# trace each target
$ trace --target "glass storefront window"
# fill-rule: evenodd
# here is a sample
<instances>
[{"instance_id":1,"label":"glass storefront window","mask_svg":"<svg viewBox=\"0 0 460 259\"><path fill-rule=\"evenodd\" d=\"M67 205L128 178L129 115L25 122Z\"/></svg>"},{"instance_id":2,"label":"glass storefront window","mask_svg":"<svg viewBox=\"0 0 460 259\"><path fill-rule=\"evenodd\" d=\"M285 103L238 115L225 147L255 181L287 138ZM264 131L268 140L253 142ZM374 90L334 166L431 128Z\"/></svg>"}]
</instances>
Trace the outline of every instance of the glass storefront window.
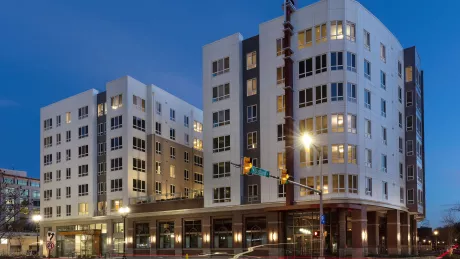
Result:
<instances>
[{"instance_id":1,"label":"glass storefront window","mask_svg":"<svg viewBox=\"0 0 460 259\"><path fill-rule=\"evenodd\" d=\"M174 222L162 222L164 223L159 223L159 237L158 248L168 249L169 248L174 248Z\"/></svg>"},{"instance_id":2,"label":"glass storefront window","mask_svg":"<svg viewBox=\"0 0 460 259\"><path fill-rule=\"evenodd\" d=\"M124 241L123 238L114 238L113 241L113 247L114 251L112 252L116 253L121 254L123 253L123 245Z\"/></svg>"},{"instance_id":3,"label":"glass storefront window","mask_svg":"<svg viewBox=\"0 0 460 259\"><path fill-rule=\"evenodd\" d=\"M233 241L232 230L232 220L230 219L214 219L213 224L214 248L232 248Z\"/></svg>"},{"instance_id":4,"label":"glass storefront window","mask_svg":"<svg viewBox=\"0 0 460 259\"><path fill-rule=\"evenodd\" d=\"M123 233L124 231L124 227L122 222L117 222L119 223L114 223L113 228L113 233Z\"/></svg>"},{"instance_id":5,"label":"glass storefront window","mask_svg":"<svg viewBox=\"0 0 460 259\"><path fill-rule=\"evenodd\" d=\"M136 224L135 233L136 241L135 239L136 244L136 248L148 248L150 247L150 243L149 239L150 237L149 228L149 224L147 223L139 223L141 224Z\"/></svg>"},{"instance_id":6,"label":"glass storefront window","mask_svg":"<svg viewBox=\"0 0 460 259\"><path fill-rule=\"evenodd\" d=\"M185 248L201 248L202 246L202 237L201 220L188 220L190 221L185 221L184 224Z\"/></svg>"},{"instance_id":7,"label":"glass storefront window","mask_svg":"<svg viewBox=\"0 0 460 259\"><path fill-rule=\"evenodd\" d=\"M264 217L258 217L256 218L246 218L246 247L250 247L265 244L267 244L266 220L266 218Z\"/></svg>"}]
</instances>

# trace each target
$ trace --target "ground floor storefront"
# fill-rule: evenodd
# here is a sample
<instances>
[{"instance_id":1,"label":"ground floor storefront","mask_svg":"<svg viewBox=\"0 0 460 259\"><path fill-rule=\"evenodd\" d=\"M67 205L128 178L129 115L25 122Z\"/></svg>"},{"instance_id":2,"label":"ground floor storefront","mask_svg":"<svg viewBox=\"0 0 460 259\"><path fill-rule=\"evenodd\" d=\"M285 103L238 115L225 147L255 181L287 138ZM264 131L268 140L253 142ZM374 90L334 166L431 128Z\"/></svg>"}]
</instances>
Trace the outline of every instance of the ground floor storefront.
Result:
<instances>
[{"instance_id":1,"label":"ground floor storefront","mask_svg":"<svg viewBox=\"0 0 460 259\"><path fill-rule=\"evenodd\" d=\"M182 213L147 213L133 213L128 216L124 225L121 217L98 217L88 222L55 222L42 228L42 234L49 230L57 232L56 247L53 255L62 257L71 255L82 256L113 254L120 254L124 252L124 242L126 241L126 255L191 255L221 253L236 254L257 246L255 250L247 255L272 256L315 256L320 254L320 240L319 236L320 224L319 209L314 207L290 206L255 209L217 209L210 211L193 210ZM349 256L360 257L369 255L386 254L395 255L416 253L416 218L403 210L372 210L365 206L357 205L346 206L326 206L325 211L326 221L324 227L324 254L331 256Z\"/></svg>"}]
</instances>

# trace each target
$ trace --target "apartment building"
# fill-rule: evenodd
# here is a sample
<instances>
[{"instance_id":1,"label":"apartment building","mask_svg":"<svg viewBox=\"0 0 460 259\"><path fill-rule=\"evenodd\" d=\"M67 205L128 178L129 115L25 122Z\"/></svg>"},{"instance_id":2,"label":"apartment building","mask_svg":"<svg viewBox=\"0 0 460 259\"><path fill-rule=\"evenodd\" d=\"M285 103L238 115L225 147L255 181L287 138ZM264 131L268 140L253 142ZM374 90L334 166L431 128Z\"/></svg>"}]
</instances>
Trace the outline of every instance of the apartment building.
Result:
<instances>
[{"instance_id":1,"label":"apartment building","mask_svg":"<svg viewBox=\"0 0 460 259\"><path fill-rule=\"evenodd\" d=\"M153 204L171 200L178 200L200 198L203 194L202 111L154 85L147 85L127 76L107 83L105 91L89 90L42 108L40 113L41 121L40 131L41 143L41 198L43 221L42 234L49 230L57 231L57 244L56 255L66 256L70 253L98 255L107 252L106 243L113 244L113 249L119 250L123 243L123 235L118 228L114 237L112 229L120 223L112 223L113 218L121 222L118 212L119 207L140 204ZM91 232L91 242L87 241L88 231Z\"/></svg>"}]
</instances>

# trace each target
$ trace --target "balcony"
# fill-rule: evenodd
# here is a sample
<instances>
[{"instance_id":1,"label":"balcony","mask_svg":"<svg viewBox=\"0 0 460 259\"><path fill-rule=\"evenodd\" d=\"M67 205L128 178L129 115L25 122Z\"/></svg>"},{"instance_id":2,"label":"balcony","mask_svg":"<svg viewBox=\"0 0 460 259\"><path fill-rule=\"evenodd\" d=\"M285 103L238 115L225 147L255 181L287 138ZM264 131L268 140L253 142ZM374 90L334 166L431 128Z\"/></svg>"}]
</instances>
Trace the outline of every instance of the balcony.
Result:
<instances>
[{"instance_id":1,"label":"balcony","mask_svg":"<svg viewBox=\"0 0 460 259\"><path fill-rule=\"evenodd\" d=\"M197 192L189 192L187 196L186 193L159 194L148 196L134 198L130 198L129 202L132 213L153 212L188 209L203 208L204 206L204 200L201 191Z\"/></svg>"}]
</instances>

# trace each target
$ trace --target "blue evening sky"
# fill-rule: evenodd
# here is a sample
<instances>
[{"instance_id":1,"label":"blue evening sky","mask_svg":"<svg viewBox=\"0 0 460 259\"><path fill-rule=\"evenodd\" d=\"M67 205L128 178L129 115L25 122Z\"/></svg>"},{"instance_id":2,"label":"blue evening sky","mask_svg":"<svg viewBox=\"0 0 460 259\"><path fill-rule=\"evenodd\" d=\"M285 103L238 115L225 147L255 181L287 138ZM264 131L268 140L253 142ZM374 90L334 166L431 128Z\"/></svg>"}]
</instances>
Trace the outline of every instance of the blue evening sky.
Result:
<instances>
[{"instance_id":1,"label":"blue evening sky","mask_svg":"<svg viewBox=\"0 0 460 259\"><path fill-rule=\"evenodd\" d=\"M203 45L237 32L247 37L258 34L258 24L282 15L281 0L186 0L88 1L27 1L0 1L0 167L27 170L31 176L39 177L39 112L41 107L91 88L104 89L106 82L128 74L145 83L153 83L197 106L202 108L201 79L201 53ZM447 80L458 72L454 61L460 60L458 48L460 36L455 30L460 2L451 0L438 4L428 0L364 0L359 1L379 18L396 36L404 47L416 45L421 56L425 77L427 205L428 218L435 227L447 205L460 201L458 154L459 134L455 132L456 126L438 128L440 120L447 123L454 114L452 109L460 92L453 80ZM299 6L310 4L313 0L299 0Z\"/></svg>"}]
</instances>

